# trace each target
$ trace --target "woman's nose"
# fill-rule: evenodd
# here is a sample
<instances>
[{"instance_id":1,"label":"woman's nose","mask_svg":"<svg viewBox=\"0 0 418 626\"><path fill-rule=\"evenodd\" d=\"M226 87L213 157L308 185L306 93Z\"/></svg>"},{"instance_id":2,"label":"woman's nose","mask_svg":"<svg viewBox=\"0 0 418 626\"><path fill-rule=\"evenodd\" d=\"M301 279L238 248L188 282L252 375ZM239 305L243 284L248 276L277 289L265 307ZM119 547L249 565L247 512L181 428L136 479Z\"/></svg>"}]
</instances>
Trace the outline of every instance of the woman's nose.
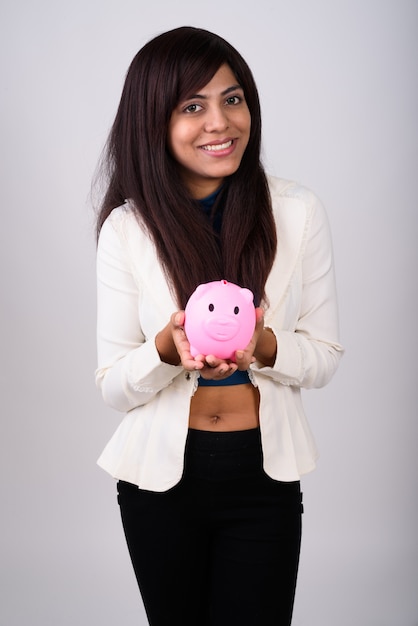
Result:
<instances>
[{"instance_id":1,"label":"woman's nose","mask_svg":"<svg viewBox=\"0 0 418 626\"><path fill-rule=\"evenodd\" d=\"M229 125L227 113L222 107L211 107L207 112L205 120L205 128L206 132L218 132L223 131L228 128Z\"/></svg>"}]
</instances>

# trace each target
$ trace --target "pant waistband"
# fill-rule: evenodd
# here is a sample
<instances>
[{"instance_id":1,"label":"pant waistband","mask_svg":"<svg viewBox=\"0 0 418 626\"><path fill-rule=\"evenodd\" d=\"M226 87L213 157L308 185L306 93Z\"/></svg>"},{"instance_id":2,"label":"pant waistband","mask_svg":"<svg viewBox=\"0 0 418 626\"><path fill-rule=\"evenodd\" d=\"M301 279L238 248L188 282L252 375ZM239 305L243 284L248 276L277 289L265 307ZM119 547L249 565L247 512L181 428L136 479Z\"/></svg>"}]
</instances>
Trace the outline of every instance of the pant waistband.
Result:
<instances>
[{"instance_id":1,"label":"pant waistband","mask_svg":"<svg viewBox=\"0 0 418 626\"><path fill-rule=\"evenodd\" d=\"M261 437L260 428L237 431L216 432L212 431L205 431L193 429L188 429L187 446L189 450L208 452L225 452L242 451L254 448L261 449Z\"/></svg>"}]
</instances>

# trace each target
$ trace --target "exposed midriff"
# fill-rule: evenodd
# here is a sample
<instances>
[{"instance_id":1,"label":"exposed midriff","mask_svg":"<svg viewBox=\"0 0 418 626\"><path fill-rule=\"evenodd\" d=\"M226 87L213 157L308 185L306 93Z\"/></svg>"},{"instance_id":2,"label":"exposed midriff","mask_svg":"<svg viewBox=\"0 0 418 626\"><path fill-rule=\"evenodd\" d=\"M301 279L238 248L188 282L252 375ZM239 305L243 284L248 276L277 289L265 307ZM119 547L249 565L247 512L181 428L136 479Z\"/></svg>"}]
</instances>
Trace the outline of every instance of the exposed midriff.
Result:
<instances>
[{"instance_id":1,"label":"exposed midriff","mask_svg":"<svg viewBox=\"0 0 418 626\"><path fill-rule=\"evenodd\" d=\"M251 429L259 426L259 394L257 388L250 383L237 385L208 387L198 387L191 401L189 420L189 427L197 430L216 431L230 431Z\"/></svg>"}]
</instances>

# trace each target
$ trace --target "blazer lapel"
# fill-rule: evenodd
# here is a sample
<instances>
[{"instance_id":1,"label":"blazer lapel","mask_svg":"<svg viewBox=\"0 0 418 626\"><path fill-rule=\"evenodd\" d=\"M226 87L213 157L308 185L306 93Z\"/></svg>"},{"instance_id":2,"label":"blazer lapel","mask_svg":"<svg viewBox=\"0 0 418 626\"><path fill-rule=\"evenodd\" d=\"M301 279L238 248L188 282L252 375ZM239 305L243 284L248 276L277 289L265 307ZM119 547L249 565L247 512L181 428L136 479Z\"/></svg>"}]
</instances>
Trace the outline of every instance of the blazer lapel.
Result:
<instances>
[{"instance_id":1,"label":"blazer lapel","mask_svg":"<svg viewBox=\"0 0 418 626\"><path fill-rule=\"evenodd\" d=\"M296 198L279 196L273 199L273 203L278 242L276 257L266 284L266 291L269 301L269 310L273 310L280 306L282 301L286 294L292 276L300 259L302 250L307 221L306 205Z\"/></svg>"}]
</instances>

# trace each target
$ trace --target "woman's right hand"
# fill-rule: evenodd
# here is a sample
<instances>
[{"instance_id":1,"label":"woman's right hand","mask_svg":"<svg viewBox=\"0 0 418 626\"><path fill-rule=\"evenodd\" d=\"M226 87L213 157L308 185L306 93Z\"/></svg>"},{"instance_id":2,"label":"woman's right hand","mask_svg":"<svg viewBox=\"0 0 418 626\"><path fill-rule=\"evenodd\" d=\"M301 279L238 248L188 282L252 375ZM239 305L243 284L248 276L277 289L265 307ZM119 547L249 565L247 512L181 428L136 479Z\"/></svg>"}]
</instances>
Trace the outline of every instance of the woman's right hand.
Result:
<instances>
[{"instance_id":1,"label":"woman's right hand","mask_svg":"<svg viewBox=\"0 0 418 626\"><path fill-rule=\"evenodd\" d=\"M168 324L156 335L156 348L159 353L161 360L172 365L182 365L184 369L190 371L201 370L204 366L205 357L202 355L192 356L190 352L190 345L187 339L184 329L184 325L185 315L184 311L178 311L172 315Z\"/></svg>"}]
</instances>

